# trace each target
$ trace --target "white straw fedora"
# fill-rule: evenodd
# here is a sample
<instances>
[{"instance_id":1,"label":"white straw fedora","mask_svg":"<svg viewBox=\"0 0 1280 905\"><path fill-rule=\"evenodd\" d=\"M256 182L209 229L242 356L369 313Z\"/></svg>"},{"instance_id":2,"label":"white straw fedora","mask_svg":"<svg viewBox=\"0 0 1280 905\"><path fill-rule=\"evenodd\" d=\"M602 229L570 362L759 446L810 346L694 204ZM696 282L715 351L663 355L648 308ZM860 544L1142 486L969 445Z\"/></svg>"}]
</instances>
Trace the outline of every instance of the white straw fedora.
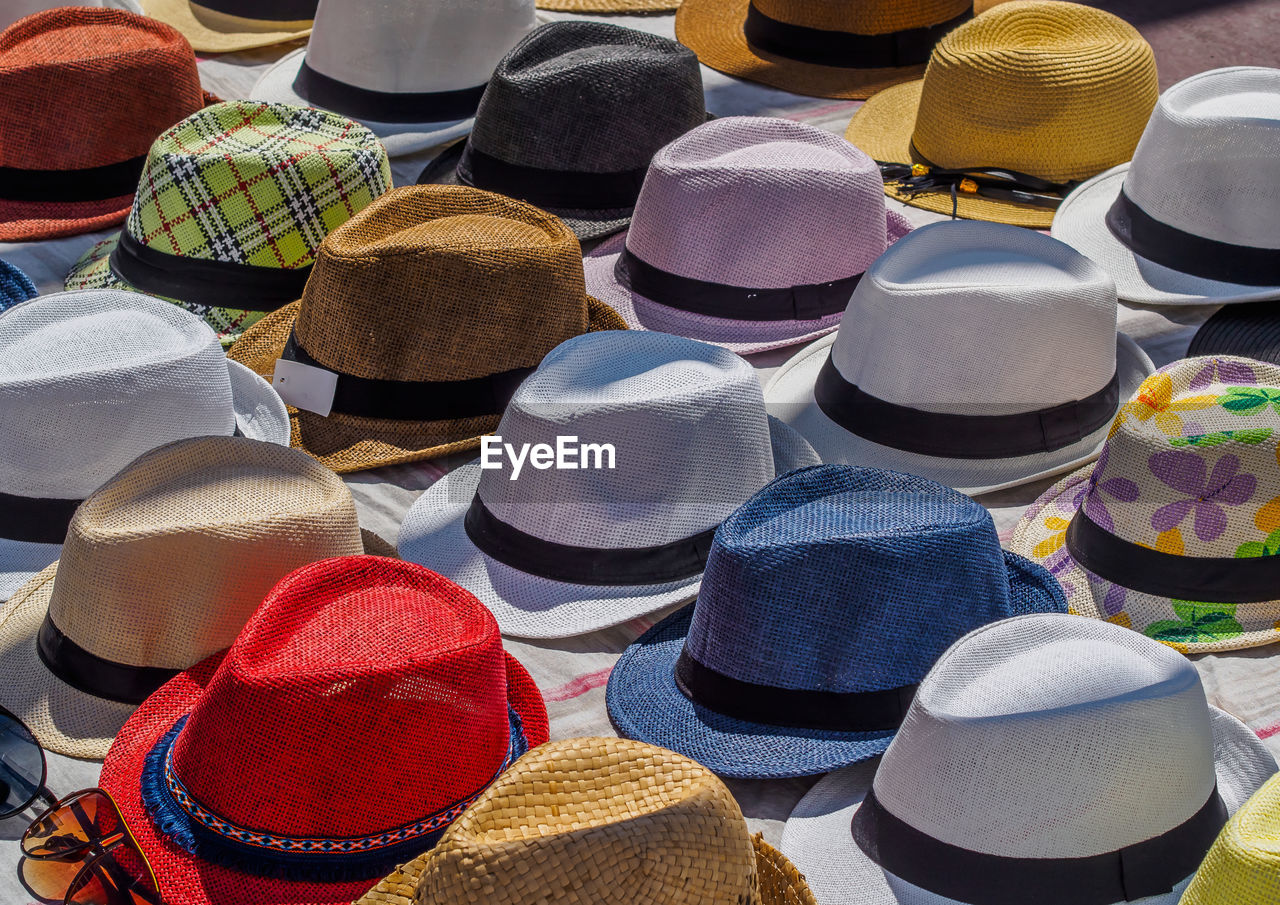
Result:
<instances>
[{"instance_id":1,"label":"white straw fedora","mask_svg":"<svg viewBox=\"0 0 1280 905\"><path fill-rule=\"evenodd\" d=\"M857 285L837 333L811 344L782 367L765 388L770 411L800 431L825 461L874 466L920 475L972 494L1014 486L1071 469L1095 457L1122 400L1127 399L1155 368L1144 352L1116 329L1117 302L1113 282L1097 266L1065 245L1036 232L996 223L957 221L925 226L900 239L870 267Z\"/></svg>"},{"instance_id":2,"label":"white straw fedora","mask_svg":"<svg viewBox=\"0 0 1280 905\"><path fill-rule=\"evenodd\" d=\"M415 502L399 532L398 549L402 558L423 564L470 590L493 612L504 635L540 638L568 637L625 622L696 596L715 527L775 476L818 461L811 448L790 428L767 416L758 380L748 362L723 348L665 334L629 331L602 331L567 340L551 351L514 394L495 433L503 445L531 456L518 474L503 451L500 468L466 465L437 482ZM567 438L583 445L576 469L533 459L535 443L555 448ZM613 456L589 459L585 444L611 444Z\"/></svg>"},{"instance_id":3,"label":"white straw fedora","mask_svg":"<svg viewBox=\"0 0 1280 905\"><path fill-rule=\"evenodd\" d=\"M1121 299L1148 304L1213 304L1280 297L1280 209L1274 189L1280 182L1280 68L1234 67L1197 74L1174 85L1161 96L1130 163L1117 166L1082 184L1066 198L1053 219L1052 235L1085 253L1113 276Z\"/></svg>"},{"instance_id":4,"label":"white straw fedora","mask_svg":"<svg viewBox=\"0 0 1280 905\"><path fill-rule=\"evenodd\" d=\"M1113 905L1124 902L1174 905L1228 817L1277 770L1276 761L1256 735L1237 719L1209 705L1195 666L1167 647L1110 624L1067 615L1029 615L994 623L959 640L924 678L901 729L873 774L868 763L827 775L800 801L785 825L781 848L805 875L820 905Z\"/></svg>"},{"instance_id":5,"label":"white straw fedora","mask_svg":"<svg viewBox=\"0 0 1280 905\"><path fill-rule=\"evenodd\" d=\"M41 296L10 308L0 315L0 599L6 598L36 572L54 561L76 505L137 456L164 443L189 437L234 434L288 446L290 425L284 403L266 381L224 356L215 333L201 318L175 305L130 291L85 290Z\"/></svg>"},{"instance_id":6,"label":"white straw fedora","mask_svg":"<svg viewBox=\"0 0 1280 905\"><path fill-rule=\"evenodd\" d=\"M501 58L537 24L534 0L382 0L374 8L347 0L320 0L308 46L286 55L264 73L250 93L252 99L327 109L363 123L379 136L390 156L409 154L467 134L491 73Z\"/></svg>"}]
</instances>

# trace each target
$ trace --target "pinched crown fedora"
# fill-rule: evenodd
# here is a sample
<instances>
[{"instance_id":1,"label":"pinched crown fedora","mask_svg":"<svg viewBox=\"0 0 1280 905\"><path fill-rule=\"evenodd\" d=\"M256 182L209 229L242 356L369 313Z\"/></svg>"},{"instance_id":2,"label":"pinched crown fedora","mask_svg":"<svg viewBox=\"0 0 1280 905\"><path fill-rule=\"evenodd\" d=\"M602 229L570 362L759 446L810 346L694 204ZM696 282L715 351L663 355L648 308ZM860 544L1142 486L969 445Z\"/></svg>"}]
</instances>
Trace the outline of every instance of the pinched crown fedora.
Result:
<instances>
[{"instance_id":1,"label":"pinched crown fedora","mask_svg":"<svg viewBox=\"0 0 1280 905\"><path fill-rule=\"evenodd\" d=\"M392 156L416 152L467 132L494 66L536 23L534 0L381 0L374 15L363 5L342 0L321 0L308 46L288 54L265 72L249 94L255 99L324 108L362 122L374 131Z\"/></svg>"},{"instance_id":2,"label":"pinched crown fedora","mask_svg":"<svg viewBox=\"0 0 1280 905\"><path fill-rule=\"evenodd\" d=\"M562 21L541 26L520 42L497 64L480 105L471 135L447 149L424 169L417 182L467 184L523 200L562 217L580 239L596 239L617 231L628 223L651 157L664 145L706 120L702 81L696 55L676 42L651 34L600 22Z\"/></svg>"},{"instance_id":3,"label":"pinched crown fedora","mask_svg":"<svg viewBox=\"0 0 1280 905\"><path fill-rule=\"evenodd\" d=\"M825 461L881 466L924 476L972 494L1019 485L1073 468L1095 457L1119 406L1155 368L1144 352L1129 337L1116 332L1117 302L1113 283L1097 266L1062 243L1036 232L993 223L957 221L928 225L901 239L873 264L855 290L838 332L805 348L773 376L765 391L771 410L807 438Z\"/></svg>"},{"instance_id":4,"label":"pinched crown fedora","mask_svg":"<svg viewBox=\"0 0 1280 905\"><path fill-rule=\"evenodd\" d=\"M1028 509L1012 537L1011 548L1047 566L1060 579L1074 612L1124 625L1190 653L1248 647L1280 641L1280 558L1272 558L1280 549L1280 368L1251 360L1224 356L1187 359L1171 364L1149 378L1121 410L1097 462L1057 482Z\"/></svg>"},{"instance_id":5,"label":"pinched crown fedora","mask_svg":"<svg viewBox=\"0 0 1280 905\"><path fill-rule=\"evenodd\" d=\"M514 388L557 343L586 331L626 327L615 312L585 293L578 241L560 220L527 204L467 187L413 186L392 190L325 240L302 298L257 322L227 354L265 376L303 372L328 387L325 403L292 410L292 443L340 473L420 460L475 448L481 435L492 430ZM306 400L286 392L286 400L306 406Z\"/></svg>"},{"instance_id":6,"label":"pinched crown fedora","mask_svg":"<svg viewBox=\"0 0 1280 905\"><path fill-rule=\"evenodd\" d=\"M1280 178L1280 68L1236 67L1202 73L1179 82L1162 94L1131 161L1099 175L1072 192L1055 216L1052 234L1098 262L1113 277L1122 299L1149 304L1206 304L1280 298L1280 206L1274 201L1274 188Z\"/></svg>"},{"instance_id":7,"label":"pinched crown fedora","mask_svg":"<svg viewBox=\"0 0 1280 905\"><path fill-rule=\"evenodd\" d=\"M622 735L676 750L725 776L762 778L817 774L881 755L895 735L921 678L952 643L973 628L1018 614L1067 611L1061 590L1048 572L1018 555L1002 551L990 513L970 499L933 481L889 471L826 464L796 471L768 484L717 529L696 603L669 616L628 647L610 674L606 699L611 720Z\"/></svg>"},{"instance_id":8,"label":"pinched crown fedora","mask_svg":"<svg viewBox=\"0 0 1280 905\"><path fill-rule=\"evenodd\" d=\"M1225 821L1277 769L1274 758L1250 728L1209 704L1195 666L1164 646L1109 624L1057 614L1022 616L977 629L948 650L921 683L902 727L872 775L871 763L837 771L819 781L794 809L784 828L781 850L800 868L823 905L1049 905L1174 905Z\"/></svg>"},{"instance_id":9,"label":"pinched crown fedora","mask_svg":"<svg viewBox=\"0 0 1280 905\"><path fill-rule=\"evenodd\" d=\"M519 756L548 740L547 715L541 694L522 665L505 651L493 617L472 595L426 568L381 557L347 556L314 563L291 572L272 589L225 655L214 655L160 687L130 718L108 752L99 783L114 799L155 873L165 902L176 905L247 905L268 902L316 905L350 903L391 870L433 846L448 825Z\"/></svg>"},{"instance_id":10,"label":"pinched crown fedora","mask_svg":"<svg viewBox=\"0 0 1280 905\"><path fill-rule=\"evenodd\" d=\"M523 905L530 901L552 901L566 905L695 905L816 905L803 877L759 835L752 836L731 791L706 768L678 754L641 743L613 738L575 738L550 742L529 753L485 791L432 850L399 869L358 900L356 905Z\"/></svg>"},{"instance_id":11,"label":"pinched crown fedora","mask_svg":"<svg viewBox=\"0 0 1280 905\"><path fill-rule=\"evenodd\" d=\"M0 314L0 600L56 559L76 507L103 483L144 452L174 440L197 436L233 434L288 445L288 419L284 403L265 381L223 355L214 333L197 317L173 305L135 293L105 290L45 295L20 304Z\"/></svg>"},{"instance_id":12,"label":"pinched crown fedora","mask_svg":"<svg viewBox=\"0 0 1280 905\"><path fill-rule=\"evenodd\" d=\"M703 64L725 73L796 93L824 97L861 99L882 88L919 77L935 43L948 32L997 0L838 0L685 0L676 12L676 38L695 51Z\"/></svg>"},{"instance_id":13,"label":"pinched crown fedora","mask_svg":"<svg viewBox=\"0 0 1280 905\"><path fill-rule=\"evenodd\" d=\"M319 0L138 0L145 14L172 25L186 36L196 51L218 53L246 50L306 38L310 33Z\"/></svg>"},{"instance_id":14,"label":"pinched crown fedora","mask_svg":"<svg viewBox=\"0 0 1280 905\"><path fill-rule=\"evenodd\" d=\"M181 34L160 22L120 10L85 7L63 7L30 15L0 33L0 182L0 242L45 239L90 232L119 223L128 213L150 145L169 126L217 99L202 91L194 53ZM110 104L90 101L110 97Z\"/></svg>"},{"instance_id":15,"label":"pinched crown fedora","mask_svg":"<svg viewBox=\"0 0 1280 905\"><path fill-rule=\"evenodd\" d=\"M1084 5L1053 0L1002 3L944 37L935 48L923 79L887 89L871 98L854 116L845 136L885 166L886 193L910 205L969 218L1047 229L1064 195L1077 183L1131 158L1159 94L1154 51L1133 26L1111 14Z\"/></svg>"},{"instance_id":16,"label":"pinched crown fedora","mask_svg":"<svg viewBox=\"0 0 1280 905\"><path fill-rule=\"evenodd\" d=\"M1272 777L1231 817L1214 843L1180 901L1180 905L1268 905L1280 900L1280 856L1275 841L1280 835L1280 777Z\"/></svg>"},{"instance_id":17,"label":"pinched crown fedora","mask_svg":"<svg viewBox=\"0 0 1280 905\"><path fill-rule=\"evenodd\" d=\"M119 287L165 297L203 316L228 346L249 324L301 295L323 237L391 187L390 164L376 137L362 126L330 114L298 107L238 101L211 106L174 126L153 144L124 231L86 251L67 276L66 289Z\"/></svg>"},{"instance_id":18,"label":"pinched crown fedora","mask_svg":"<svg viewBox=\"0 0 1280 905\"><path fill-rule=\"evenodd\" d=\"M611 304L633 328L666 332L719 344L743 355L811 340L836 329L854 288L870 264L912 227L898 212L887 212L876 163L846 141L812 126L766 117L729 117L704 124L660 150L650 165L629 232L594 249L584 261L589 291Z\"/></svg>"},{"instance_id":19,"label":"pinched crown fedora","mask_svg":"<svg viewBox=\"0 0 1280 905\"><path fill-rule=\"evenodd\" d=\"M397 543L401 556L430 566L473 592L494 613L503 632L518 637L566 637L616 625L695 596L716 526L772 478L818 459L794 431L767 415L758 382L749 363L724 349L666 334L613 330L570 339L553 350L514 394L495 432L502 449L489 448L480 460L452 471L422 494L406 515ZM564 467L547 468L542 445L561 453ZM517 473L512 459L522 449L533 458Z\"/></svg>"},{"instance_id":20,"label":"pinched crown fedora","mask_svg":"<svg viewBox=\"0 0 1280 905\"><path fill-rule=\"evenodd\" d=\"M227 647L275 583L296 567L330 557L368 552L395 555L372 533L362 536L351 495L339 477L299 451L240 437L206 437L179 441L142 455L91 495L73 516L60 558L16 592L0 613L0 671L10 678L0 689L0 705L19 716L46 748L71 756L101 758L136 705L178 672Z\"/></svg>"}]
</instances>

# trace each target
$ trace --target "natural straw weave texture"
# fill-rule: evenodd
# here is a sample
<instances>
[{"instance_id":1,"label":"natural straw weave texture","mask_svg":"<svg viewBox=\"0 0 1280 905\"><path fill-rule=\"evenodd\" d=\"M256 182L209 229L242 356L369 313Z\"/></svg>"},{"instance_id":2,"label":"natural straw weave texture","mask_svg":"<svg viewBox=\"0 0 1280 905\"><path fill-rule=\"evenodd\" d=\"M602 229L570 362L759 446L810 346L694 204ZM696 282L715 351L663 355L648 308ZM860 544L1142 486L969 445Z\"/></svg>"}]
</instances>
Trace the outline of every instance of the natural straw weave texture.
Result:
<instances>
[{"instance_id":1,"label":"natural straw weave texture","mask_svg":"<svg viewBox=\"0 0 1280 905\"><path fill-rule=\"evenodd\" d=\"M1211 848L1181 900L1179 905L1273 905L1280 900L1280 775L1269 780L1232 816Z\"/></svg>"},{"instance_id":2,"label":"natural straw weave texture","mask_svg":"<svg viewBox=\"0 0 1280 905\"><path fill-rule=\"evenodd\" d=\"M245 50L306 38L310 33L313 20L281 20L270 17L271 0L259 3L258 10L262 18L250 18L231 15L190 0L139 0L143 11L148 16L169 24L185 35L197 51L212 53L221 53Z\"/></svg>"},{"instance_id":3,"label":"natural straw weave texture","mask_svg":"<svg viewBox=\"0 0 1280 905\"><path fill-rule=\"evenodd\" d=\"M0 259L0 312L38 295L36 288L28 276L18 268L7 262Z\"/></svg>"},{"instance_id":4,"label":"natural straw weave texture","mask_svg":"<svg viewBox=\"0 0 1280 905\"><path fill-rule=\"evenodd\" d=\"M923 79L889 89L871 98L854 116L845 137L880 162L933 164L944 168L1004 167L1055 182L1081 181L1130 159L1159 95L1154 52L1134 27L1112 14L1082 5L1051 0L1010 0L949 33L936 46ZM1053 220L1054 210L995 199L960 194L958 216L1046 229ZM948 190L907 195L890 183L885 192L915 207L950 214L953 200Z\"/></svg>"},{"instance_id":5,"label":"natural straw weave texture","mask_svg":"<svg viewBox=\"0 0 1280 905\"><path fill-rule=\"evenodd\" d=\"M586 295L579 242L560 219L521 202L467 187L429 185L394 189L325 239L302 299L268 315L246 332L227 354L260 374L271 374L293 328L302 347L325 367L362 377L404 381L455 381L537 365L548 351L568 338L593 330L626 328L614 310ZM495 429L499 415L429 422L372 418L335 412L326 417L292 409L292 443L340 473L424 459L475 448L481 435Z\"/></svg>"},{"instance_id":6,"label":"natural straw weave texture","mask_svg":"<svg viewBox=\"0 0 1280 905\"><path fill-rule=\"evenodd\" d=\"M680 5L680 0L538 0L537 5L539 9L580 13L665 13L674 12Z\"/></svg>"},{"instance_id":7,"label":"natural straw weave texture","mask_svg":"<svg viewBox=\"0 0 1280 905\"><path fill-rule=\"evenodd\" d=\"M146 155L153 140L173 124L217 99L203 93L193 52L181 34L160 22L120 10L82 7L62 7L27 16L0 34L0 167L52 171L85 169L116 164ZM0 241L24 241L68 236L102 229L121 221L130 208L132 189L117 198L69 201L33 201L0 199Z\"/></svg>"},{"instance_id":8,"label":"natural straw weave texture","mask_svg":"<svg viewBox=\"0 0 1280 905\"><path fill-rule=\"evenodd\" d=\"M641 743L613 738L576 738L549 743L531 752L489 788L447 832L435 849L404 865L357 901L357 905L519 905L534 902L576 905L816 905L804 879L783 856L757 836L751 837L732 793L710 770L674 752Z\"/></svg>"}]
</instances>

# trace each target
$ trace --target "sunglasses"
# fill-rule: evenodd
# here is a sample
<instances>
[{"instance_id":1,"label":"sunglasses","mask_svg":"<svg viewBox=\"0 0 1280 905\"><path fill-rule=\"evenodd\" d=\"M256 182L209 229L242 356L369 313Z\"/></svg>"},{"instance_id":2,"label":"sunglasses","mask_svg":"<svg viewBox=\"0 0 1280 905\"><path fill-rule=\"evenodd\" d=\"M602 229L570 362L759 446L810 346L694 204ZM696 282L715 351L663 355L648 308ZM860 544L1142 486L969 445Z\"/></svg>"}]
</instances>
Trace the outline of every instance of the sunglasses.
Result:
<instances>
[{"instance_id":1,"label":"sunglasses","mask_svg":"<svg viewBox=\"0 0 1280 905\"><path fill-rule=\"evenodd\" d=\"M48 805L25 830L20 843L24 858L19 868L20 879L28 891L43 902L61 902L65 905L164 905L153 870L129 830L114 800L102 789L81 790L58 800L45 785L47 766L43 750L25 723L4 708L0 708L0 820L21 812L40 800Z\"/></svg>"}]
</instances>

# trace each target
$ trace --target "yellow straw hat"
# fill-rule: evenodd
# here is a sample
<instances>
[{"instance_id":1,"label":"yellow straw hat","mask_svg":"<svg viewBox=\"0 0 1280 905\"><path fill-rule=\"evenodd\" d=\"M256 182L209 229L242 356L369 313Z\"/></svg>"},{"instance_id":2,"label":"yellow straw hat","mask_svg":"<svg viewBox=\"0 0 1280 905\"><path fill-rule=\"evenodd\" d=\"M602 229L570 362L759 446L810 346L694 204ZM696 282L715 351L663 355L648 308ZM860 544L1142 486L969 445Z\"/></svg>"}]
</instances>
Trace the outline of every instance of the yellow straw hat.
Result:
<instances>
[{"instance_id":1,"label":"yellow straw hat","mask_svg":"<svg viewBox=\"0 0 1280 905\"><path fill-rule=\"evenodd\" d=\"M1159 95L1155 59L1151 47L1131 25L1109 13L1078 4L1048 0L1013 0L999 5L946 35L935 47L923 79L896 86L873 96L855 115L844 136L879 162L930 167L928 175L917 170L916 186L933 184L919 193L890 181L885 188L888 195L922 209L951 214L954 200L957 216L1037 228L1049 227L1058 201L1074 184L1130 159ZM974 170L1013 171L1014 182ZM1019 203L1010 192L1039 196L1039 203ZM963 173L937 173L938 167Z\"/></svg>"},{"instance_id":2,"label":"yellow straw hat","mask_svg":"<svg viewBox=\"0 0 1280 905\"><path fill-rule=\"evenodd\" d=\"M310 33L318 0L203 0L199 3L189 0L141 0L141 8L146 15L171 25L184 35L196 52L217 53L247 50L306 38Z\"/></svg>"},{"instance_id":3,"label":"yellow straw hat","mask_svg":"<svg viewBox=\"0 0 1280 905\"><path fill-rule=\"evenodd\" d=\"M1280 900L1280 774L1267 781L1228 821L1212 846L1180 901L1180 905L1273 905Z\"/></svg>"},{"instance_id":4,"label":"yellow straw hat","mask_svg":"<svg viewBox=\"0 0 1280 905\"><path fill-rule=\"evenodd\" d=\"M817 905L805 881L788 859L758 836L751 836L736 801L722 781L706 768L679 754L639 742L614 738L577 738L540 745L521 758L463 813L432 850L398 869L357 901L356 905L519 905L538 902L575 905Z\"/></svg>"}]
</instances>

